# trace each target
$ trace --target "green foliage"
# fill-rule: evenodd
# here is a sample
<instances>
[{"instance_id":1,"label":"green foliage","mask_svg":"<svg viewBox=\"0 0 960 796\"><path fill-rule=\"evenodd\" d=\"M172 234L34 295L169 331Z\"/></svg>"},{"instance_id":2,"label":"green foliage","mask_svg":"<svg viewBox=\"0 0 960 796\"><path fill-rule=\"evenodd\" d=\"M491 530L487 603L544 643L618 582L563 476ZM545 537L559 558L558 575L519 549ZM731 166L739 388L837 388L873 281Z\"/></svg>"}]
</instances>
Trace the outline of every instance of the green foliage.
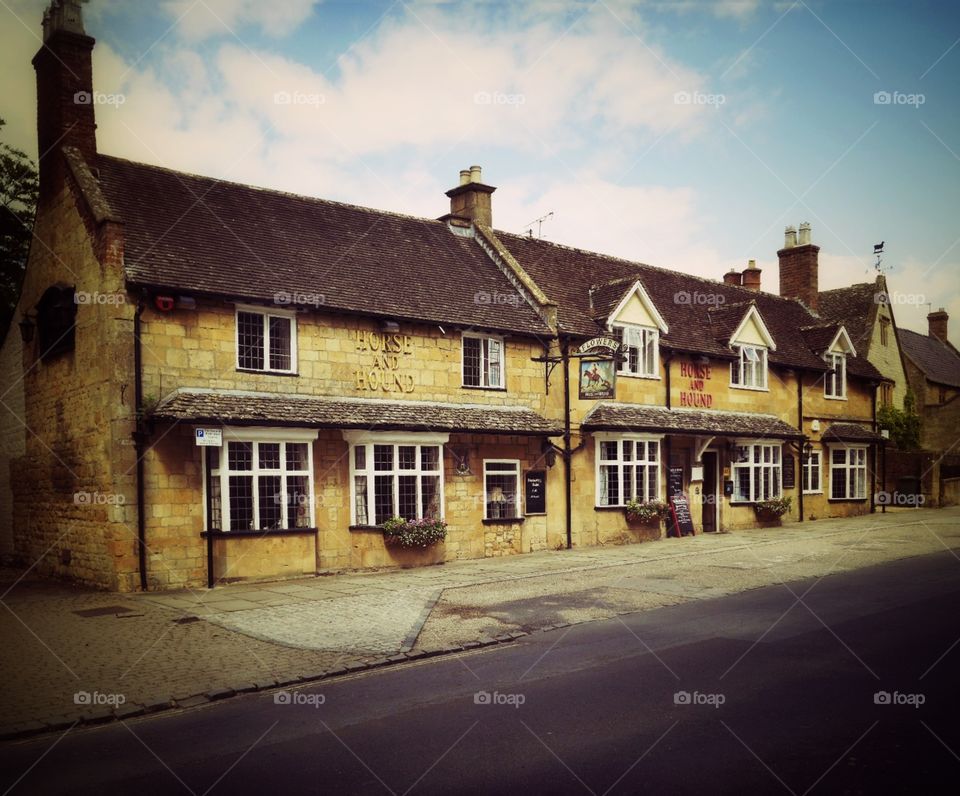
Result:
<instances>
[{"instance_id":1,"label":"green foliage","mask_svg":"<svg viewBox=\"0 0 960 796\"><path fill-rule=\"evenodd\" d=\"M754 507L756 514L760 517L781 517L790 511L792 503L792 497L780 497L782 498L759 501L754 503Z\"/></svg>"},{"instance_id":2,"label":"green foliage","mask_svg":"<svg viewBox=\"0 0 960 796\"><path fill-rule=\"evenodd\" d=\"M24 152L0 141L0 343L4 339L19 296L31 240L39 187L38 174L35 165ZM0 131L6 122L0 117Z\"/></svg>"},{"instance_id":3,"label":"green foliage","mask_svg":"<svg viewBox=\"0 0 960 796\"><path fill-rule=\"evenodd\" d=\"M382 527L385 543L389 545L407 548L425 548L444 540L447 532L447 525L443 520L427 518L409 521L396 516L383 523Z\"/></svg>"},{"instance_id":4,"label":"green foliage","mask_svg":"<svg viewBox=\"0 0 960 796\"><path fill-rule=\"evenodd\" d=\"M904 406L902 410L890 405L881 407L877 413L877 418L880 428L889 430L891 442L895 445L897 449L906 451L919 449L920 443L920 418L916 410L916 400L912 391L908 391L904 400Z\"/></svg>"},{"instance_id":5,"label":"green foliage","mask_svg":"<svg viewBox=\"0 0 960 796\"><path fill-rule=\"evenodd\" d=\"M664 519L669 516L669 506L665 503L661 501L654 501L642 502L635 499L625 503L625 510L628 520L643 522L650 522L654 520Z\"/></svg>"}]
</instances>

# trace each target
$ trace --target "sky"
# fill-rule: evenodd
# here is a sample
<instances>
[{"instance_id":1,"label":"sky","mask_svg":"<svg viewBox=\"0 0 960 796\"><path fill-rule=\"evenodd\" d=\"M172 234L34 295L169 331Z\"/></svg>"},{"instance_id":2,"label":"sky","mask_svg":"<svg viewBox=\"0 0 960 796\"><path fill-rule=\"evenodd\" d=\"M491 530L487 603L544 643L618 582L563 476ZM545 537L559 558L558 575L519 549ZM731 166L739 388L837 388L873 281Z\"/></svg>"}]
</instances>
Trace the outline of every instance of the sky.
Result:
<instances>
[{"instance_id":1,"label":"sky","mask_svg":"<svg viewBox=\"0 0 960 796\"><path fill-rule=\"evenodd\" d=\"M898 325L926 334L929 309L946 308L952 316L950 338L960 342L960 6L954 2L762 2L755 0L652 2L506 2L254 0L93 0L84 7L86 31L95 38L94 83L100 152L188 172L431 218L450 210L444 191L457 184L459 170L481 164L484 182L496 186L492 216L497 229L538 234L553 241L716 279L755 258L765 290L778 291L777 256L786 226L809 222L820 251L820 289L875 280L874 244L885 241L883 262ZM0 0L0 109L6 141L36 156L34 57L45 0Z\"/></svg>"}]
</instances>

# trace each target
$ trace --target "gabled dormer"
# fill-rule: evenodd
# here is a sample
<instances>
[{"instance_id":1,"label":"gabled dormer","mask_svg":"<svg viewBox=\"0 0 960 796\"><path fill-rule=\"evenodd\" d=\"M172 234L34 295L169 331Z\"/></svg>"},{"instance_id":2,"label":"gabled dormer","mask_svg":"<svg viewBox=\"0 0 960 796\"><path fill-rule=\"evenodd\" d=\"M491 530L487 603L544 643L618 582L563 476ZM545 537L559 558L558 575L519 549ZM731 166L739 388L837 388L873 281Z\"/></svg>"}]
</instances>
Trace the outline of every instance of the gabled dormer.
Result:
<instances>
[{"instance_id":1,"label":"gabled dormer","mask_svg":"<svg viewBox=\"0 0 960 796\"><path fill-rule=\"evenodd\" d=\"M738 305L730 306L711 311L711 322L717 332L720 341L726 344L735 356L730 366L730 386L739 389L768 390L768 366L769 352L776 351L776 343L754 302L750 302L744 307Z\"/></svg>"},{"instance_id":2,"label":"gabled dormer","mask_svg":"<svg viewBox=\"0 0 960 796\"><path fill-rule=\"evenodd\" d=\"M829 368L824 380L824 396L831 399L846 400L847 392L847 358L858 356L846 328L840 325L823 355L823 357Z\"/></svg>"},{"instance_id":3,"label":"gabled dormer","mask_svg":"<svg viewBox=\"0 0 960 796\"><path fill-rule=\"evenodd\" d=\"M598 318L611 335L620 341L626 356L619 369L621 375L648 378L660 378L659 343L660 335L668 333L669 327L640 281L636 280L631 283L623 283L606 285L594 292L599 304L605 297L609 312L605 306L602 311L607 313Z\"/></svg>"}]
</instances>

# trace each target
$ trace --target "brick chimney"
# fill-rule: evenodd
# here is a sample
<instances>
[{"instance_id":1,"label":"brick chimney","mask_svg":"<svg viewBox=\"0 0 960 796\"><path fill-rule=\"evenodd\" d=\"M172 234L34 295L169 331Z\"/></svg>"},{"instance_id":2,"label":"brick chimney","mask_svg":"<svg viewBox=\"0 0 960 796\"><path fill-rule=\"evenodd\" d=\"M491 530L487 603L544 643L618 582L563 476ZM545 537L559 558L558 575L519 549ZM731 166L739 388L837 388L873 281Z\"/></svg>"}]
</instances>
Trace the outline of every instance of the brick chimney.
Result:
<instances>
[{"instance_id":1,"label":"brick chimney","mask_svg":"<svg viewBox=\"0 0 960 796\"><path fill-rule=\"evenodd\" d=\"M928 323L928 333L930 337L936 338L945 343L947 342L949 314L941 307L938 311L929 313L927 317Z\"/></svg>"},{"instance_id":2,"label":"brick chimney","mask_svg":"<svg viewBox=\"0 0 960 796\"><path fill-rule=\"evenodd\" d=\"M481 166L475 165L468 170L460 170L460 182L458 186L447 191L446 195L450 198L450 215L467 218L476 223L492 228L492 208L491 195L497 188L481 183Z\"/></svg>"},{"instance_id":3,"label":"brick chimney","mask_svg":"<svg viewBox=\"0 0 960 796\"><path fill-rule=\"evenodd\" d=\"M818 307L818 254L821 248L811 243L811 228L809 223L805 222L800 225L798 237L796 229L791 226L786 227L784 248L778 251L780 282L780 295L784 297L798 299L811 310L816 312Z\"/></svg>"},{"instance_id":4,"label":"brick chimney","mask_svg":"<svg viewBox=\"0 0 960 796\"><path fill-rule=\"evenodd\" d=\"M742 271L742 286L754 291L760 291L761 285L761 276L762 270L757 268L755 259L748 260L748 267Z\"/></svg>"},{"instance_id":5,"label":"brick chimney","mask_svg":"<svg viewBox=\"0 0 960 796\"><path fill-rule=\"evenodd\" d=\"M84 33L80 0L52 0L43 17L43 45L32 60L37 76L37 115L39 155L40 199L41 203L55 194L63 183L64 160L61 151L64 146L76 147L91 166L96 166L96 143L92 75L92 52L95 40Z\"/></svg>"},{"instance_id":6,"label":"brick chimney","mask_svg":"<svg viewBox=\"0 0 960 796\"><path fill-rule=\"evenodd\" d=\"M741 273L732 267L723 277L723 282L728 285L737 286L741 286Z\"/></svg>"}]
</instances>

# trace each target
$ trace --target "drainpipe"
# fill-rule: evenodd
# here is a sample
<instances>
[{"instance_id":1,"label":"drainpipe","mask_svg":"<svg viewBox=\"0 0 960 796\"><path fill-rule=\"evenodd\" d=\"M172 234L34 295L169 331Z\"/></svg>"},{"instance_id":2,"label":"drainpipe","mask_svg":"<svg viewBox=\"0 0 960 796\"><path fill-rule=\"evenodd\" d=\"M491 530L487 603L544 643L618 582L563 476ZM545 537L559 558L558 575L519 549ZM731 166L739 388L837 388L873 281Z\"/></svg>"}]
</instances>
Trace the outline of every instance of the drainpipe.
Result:
<instances>
[{"instance_id":1,"label":"drainpipe","mask_svg":"<svg viewBox=\"0 0 960 796\"><path fill-rule=\"evenodd\" d=\"M663 358L663 362L665 370L665 406L669 411L671 408L671 369L670 365L674 354L671 350L668 356ZM666 497L668 504L672 496L669 493L669 475L671 463L672 449L672 435L666 433L665 438L665 456L667 467L667 485L668 485Z\"/></svg>"},{"instance_id":2,"label":"drainpipe","mask_svg":"<svg viewBox=\"0 0 960 796\"><path fill-rule=\"evenodd\" d=\"M143 297L138 300L134 318L134 351L135 405L136 427L133 436L135 446L136 464L137 537L138 561L141 591L147 591L147 562L145 532L145 516L144 461L146 433L143 408L142 355L141 332L141 315L144 308Z\"/></svg>"},{"instance_id":3,"label":"drainpipe","mask_svg":"<svg viewBox=\"0 0 960 796\"><path fill-rule=\"evenodd\" d=\"M561 352L564 375L564 426L563 449L565 493L566 549L572 549L572 482L571 461L572 457L571 440L569 359L569 341L565 340L561 346Z\"/></svg>"},{"instance_id":4,"label":"drainpipe","mask_svg":"<svg viewBox=\"0 0 960 796\"><path fill-rule=\"evenodd\" d=\"M872 485L870 503L870 513L876 513L876 474L879 445L875 442L871 444L872 458L871 477ZM874 433L878 433L877 410L877 397L879 385L875 383L872 387L872 429ZM882 486L885 488L885 481Z\"/></svg>"},{"instance_id":5,"label":"drainpipe","mask_svg":"<svg viewBox=\"0 0 960 796\"><path fill-rule=\"evenodd\" d=\"M807 438L803 431L802 386L803 372L798 370L795 374L797 381L797 405L798 429L802 436L799 446L799 460L800 464L798 502L799 522L804 522L804 492L802 483L803 479L804 459L805 452L804 448L807 442Z\"/></svg>"}]
</instances>

